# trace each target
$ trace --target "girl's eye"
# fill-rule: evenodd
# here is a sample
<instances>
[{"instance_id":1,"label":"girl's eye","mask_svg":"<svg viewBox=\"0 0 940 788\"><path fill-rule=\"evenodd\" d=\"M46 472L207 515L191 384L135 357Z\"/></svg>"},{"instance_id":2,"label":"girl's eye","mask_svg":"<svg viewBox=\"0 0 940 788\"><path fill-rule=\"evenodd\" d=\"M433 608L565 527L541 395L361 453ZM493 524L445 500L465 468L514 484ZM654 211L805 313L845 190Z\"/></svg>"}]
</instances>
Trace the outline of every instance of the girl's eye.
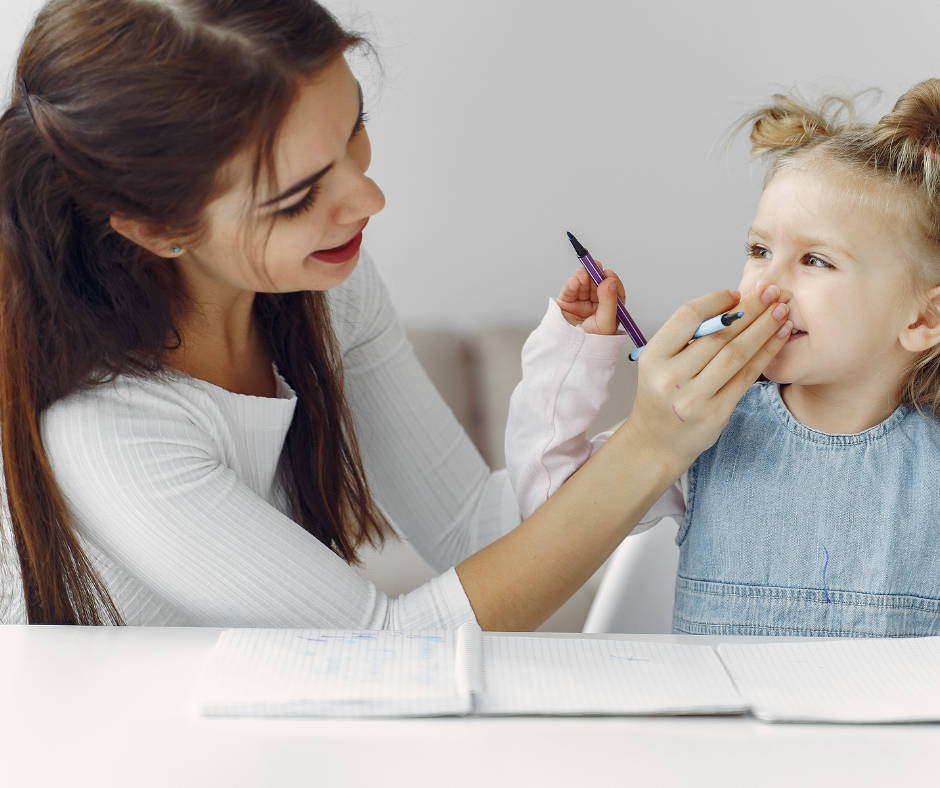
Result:
<instances>
[{"instance_id":1,"label":"girl's eye","mask_svg":"<svg viewBox=\"0 0 940 788\"><path fill-rule=\"evenodd\" d=\"M772 252L765 247L756 244L746 243L746 252L749 258L763 259L768 260L772 258Z\"/></svg>"},{"instance_id":2,"label":"girl's eye","mask_svg":"<svg viewBox=\"0 0 940 788\"><path fill-rule=\"evenodd\" d=\"M318 184L314 184L309 190L302 200L286 208L277 211L277 215L290 219L296 217L309 210L314 204L318 191Z\"/></svg>"},{"instance_id":3,"label":"girl's eye","mask_svg":"<svg viewBox=\"0 0 940 788\"><path fill-rule=\"evenodd\" d=\"M814 255L808 255L805 259L805 263L807 267L828 268L832 268L831 264L819 257Z\"/></svg>"}]
</instances>

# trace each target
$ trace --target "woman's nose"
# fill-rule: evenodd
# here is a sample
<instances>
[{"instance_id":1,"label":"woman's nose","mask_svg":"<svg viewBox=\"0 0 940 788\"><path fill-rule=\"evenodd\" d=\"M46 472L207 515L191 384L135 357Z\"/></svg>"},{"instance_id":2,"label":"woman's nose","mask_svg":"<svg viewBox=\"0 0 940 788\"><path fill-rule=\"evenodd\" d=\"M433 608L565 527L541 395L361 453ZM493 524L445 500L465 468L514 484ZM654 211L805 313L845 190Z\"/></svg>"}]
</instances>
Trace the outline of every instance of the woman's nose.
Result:
<instances>
[{"instance_id":1,"label":"woman's nose","mask_svg":"<svg viewBox=\"0 0 940 788\"><path fill-rule=\"evenodd\" d=\"M338 202L333 218L337 224L351 224L380 212L385 207L385 197L383 192L373 180L360 171L351 173L342 197Z\"/></svg>"}]
</instances>

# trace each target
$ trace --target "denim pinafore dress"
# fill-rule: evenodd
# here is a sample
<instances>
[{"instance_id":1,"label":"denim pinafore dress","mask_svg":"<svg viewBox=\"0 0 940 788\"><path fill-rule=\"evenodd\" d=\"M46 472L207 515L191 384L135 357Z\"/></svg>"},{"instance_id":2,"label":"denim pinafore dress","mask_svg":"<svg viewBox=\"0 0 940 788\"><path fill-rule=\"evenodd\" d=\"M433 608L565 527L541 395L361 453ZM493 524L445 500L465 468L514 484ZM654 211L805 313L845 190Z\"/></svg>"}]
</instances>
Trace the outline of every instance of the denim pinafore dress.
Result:
<instances>
[{"instance_id":1,"label":"denim pinafore dress","mask_svg":"<svg viewBox=\"0 0 940 788\"><path fill-rule=\"evenodd\" d=\"M818 432L799 423L782 402L777 383L760 382L747 391L717 443L698 458L689 471L687 511L677 536L680 552L673 622L674 633L690 634L893 637L940 635L940 420L900 406L886 421L862 433L841 435Z\"/></svg>"}]
</instances>

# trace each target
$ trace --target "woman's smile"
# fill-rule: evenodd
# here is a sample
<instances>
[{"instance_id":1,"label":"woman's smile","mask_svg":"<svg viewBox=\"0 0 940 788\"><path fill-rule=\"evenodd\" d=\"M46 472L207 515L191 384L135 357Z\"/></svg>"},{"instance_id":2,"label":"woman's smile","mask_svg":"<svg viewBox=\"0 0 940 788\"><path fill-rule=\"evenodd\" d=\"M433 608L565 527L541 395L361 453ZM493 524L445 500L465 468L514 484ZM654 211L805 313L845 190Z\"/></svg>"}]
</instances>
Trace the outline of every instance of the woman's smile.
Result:
<instances>
[{"instance_id":1,"label":"woman's smile","mask_svg":"<svg viewBox=\"0 0 940 788\"><path fill-rule=\"evenodd\" d=\"M365 227L369 222L367 217L359 231L349 240L342 245L328 249L316 251L311 254L311 257L326 263L335 264L339 264L347 262L358 253L360 247L362 242L362 233Z\"/></svg>"}]
</instances>

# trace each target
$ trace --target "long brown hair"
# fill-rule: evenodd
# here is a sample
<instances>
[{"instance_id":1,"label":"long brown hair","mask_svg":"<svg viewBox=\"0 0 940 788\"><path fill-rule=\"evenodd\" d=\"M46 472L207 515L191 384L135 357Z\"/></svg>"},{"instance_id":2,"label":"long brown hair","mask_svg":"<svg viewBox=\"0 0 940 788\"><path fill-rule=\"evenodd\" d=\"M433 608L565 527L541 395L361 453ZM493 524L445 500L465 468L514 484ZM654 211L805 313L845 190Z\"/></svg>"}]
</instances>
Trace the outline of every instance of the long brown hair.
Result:
<instances>
[{"instance_id":1,"label":"long brown hair","mask_svg":"<svg viewBox=\"0 0 940 788\"><path fill-rule=\"evenodd\" d=\"M185 302L173 263L151 254L112 230L109 217L116 213L186 237L199 235L204 207L224 188L218 177L224 165L242 150L256 150L255 178L270 165L276 132L294 100L300 80L322 71L349 48L364 43L311 0L54 0L40 11L19 55L13 102L0 119L0 432L6 490L30 623L120 623L120 614L84 552L42 444L41 415L51 404L71 393L126 374L151 376L161 373L166 352L180 345L176 319ZM295 521L349 562L355 561L358 546L382 543L387 526L369 493L343 389L342 370L324 293L256 294L254 314L276 365L299 398L282 457L282 474Z\"/></svg>"},{"instance_id":2,"label":"long brown hair","mask_svg":"<svg viewBox=\"0 0 940 788\"><path fill-rule=\"evenodd\" d=\"M940 79L928 79L913 86L898 99L891 112L873 124L860 120L855 108L857 96L828 96L815 103L790 95L774 95L772 103L746 116L736 128L749 126L752 155L770 157L771 165L765 178L765 186L779 173L794 167L840 165L855 177L853 186L866 193L854 195L861 200L877 199L870 187L882 188L880 207L900 209L920 238L918 253L910 262L913 285L920 296L940 284ZM918 353L908 368L900 385L900 403L940 416L940 345ZM940 320L940 308L924 298L923 309L936 320Z\"/></svg>"}]
</instances>

